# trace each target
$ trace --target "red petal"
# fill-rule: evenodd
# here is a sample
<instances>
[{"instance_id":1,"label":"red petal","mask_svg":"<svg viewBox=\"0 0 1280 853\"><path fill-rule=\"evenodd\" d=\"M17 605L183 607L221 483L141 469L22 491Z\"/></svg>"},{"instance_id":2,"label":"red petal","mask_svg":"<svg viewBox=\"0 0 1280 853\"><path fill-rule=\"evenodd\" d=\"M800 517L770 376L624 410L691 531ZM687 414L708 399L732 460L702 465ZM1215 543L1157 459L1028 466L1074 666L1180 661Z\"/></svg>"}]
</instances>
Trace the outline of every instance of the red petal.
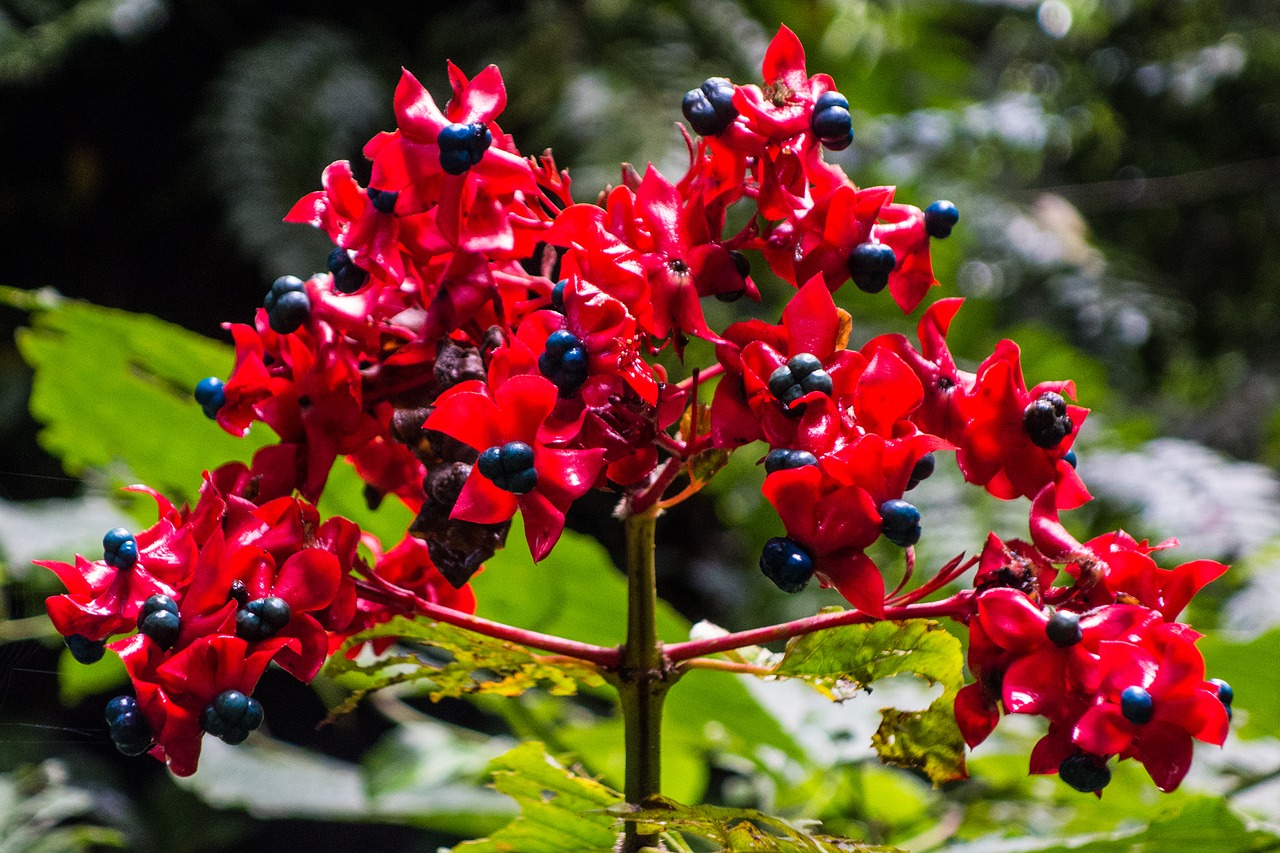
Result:
<instances>
[{"instance_id":1,"label":"red petal","mask_svg":"<svg viewBox=\"0 0 1280 853\"><path fill-rule=\"evenodd\" d=\"M496 524L509 520L518 509L517 497L512 493L498 487L480 473L478 465L472 467L471 472L450 515L451 518L483 524Z\"/></svg>"}]
</instances>

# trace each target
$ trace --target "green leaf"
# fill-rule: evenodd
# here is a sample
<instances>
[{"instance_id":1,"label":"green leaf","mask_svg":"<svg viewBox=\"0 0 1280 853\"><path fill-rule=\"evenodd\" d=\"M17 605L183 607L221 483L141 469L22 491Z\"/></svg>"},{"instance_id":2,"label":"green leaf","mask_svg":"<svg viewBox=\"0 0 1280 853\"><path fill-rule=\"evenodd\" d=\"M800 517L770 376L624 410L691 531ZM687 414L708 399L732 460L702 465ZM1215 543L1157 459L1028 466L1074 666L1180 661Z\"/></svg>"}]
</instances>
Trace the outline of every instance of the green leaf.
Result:
<instances>
[{"instance_id":1,"label":"green leaf","mask_svg":"<svg viewBox=\"0 0 1280 853\"><path fill-rule=\"evenodd\" d=\"M349 673L358 673L357 679L343 679L355 691L332 712L336 715L352 711L367 692L396 684L426 681L432 686L430 697L434 702L445 697L459 697L472 694L491 694L513 697L544 683L553 695L566 696L576 694L579 682L591 687L604 686L604 680L594 667L571 659L536 655L516 643L499 640L448 624L397 617L350 638L344 650L371 640L391 638L427 647L422 653L383 656L369 663L361 663L338 653L331 657L324 671L326 676L339 679Z\"/></svg>"},{"instance_id":2,"label":"green leaf","mask_svg":"<svg viewBox=\"0 0 1280 853\"><path fill-rule=\"evenodd\" d=\"M59 762L53 760L37 766L26 765L0 776L0 849L8 853L86 853L106 847L125 848L125 838L119 831L95 824L101 820L93 793L65 782L66 768Z\"/></svg>"},{"instance_id":3,"label":"green leaf","mask_svg":"<svg viewBox=\"0 0 1280 853\"><path fill-rule=\"evenodd\" d=\"M636 823L644 833L679 831L720 845L716 849L730 853L844 853L855 851L892 853L896 848L861 844L847 839L812 834L781 819L753 810L711 806L684 806L663 796L648 798L639 808L624 804L609 810L627 823Z\"/></svg>"},{"instance_id":4,"label":"green leaf","mask_svg":"<svg viewBox=\"0 0 1280 853\"><path fill-rule=\"evenodd\" d=\"M246 460L272 436L264 427L245 439L234 438L205 417L191 394L196 383L206 375L226 376L232 366L232 348L151 316L108 309L44 292L37 294L0 288L0 301L31 311L32 327L19 330L17 341L21 354L35 372L30 404L32 415L43 424L39 437L42 446L61 459L67 471L76 476L91 468L109 472L117 484L141 480L177 502L195 499L200 483L198 472L230 460Z\"/></svg>"},{"instance_id":5,"label":"green leaf","mask_svg":"<svg viewBox=\"0 0 1280 853\"><path fill-rule=\"evenodd\" d=\"M622 802L623 795L601 783L569 771L547 755L541 743L527 742L492 761L493 787L519 802L522 815L486 839L465 842L454 848L455 853L498 853L503 850L524 853L596 853L614 849L619 834L613 828L617 820L604 809Z\"/></svg>"},{"instance_id":6,"label":"green leaf","mask_svg":"<svg viewBox=\"0 0 1280 853\"><path fill-rule=\"evenodd\" d=\"M1233 709L1246 711L1237 717L1239 723L1234 729L1241 737L1250 738L1273 736L1280 731L1280 703L1275 700L1280 694L1280 670L1273 663L1280 658L1280 629L1275 629L1246 643L1235 643L1214 635L1205 636L1197 645L1206 659L1206 676L1221 678L1233 685L1235 695Z\"/></svg>"},{"instance_id":7,"label":"green leaf","mask_svg":"<svg viewBox=\"0 0 1280 853\"><path fill-rule=\"evenodd\" d=\"M935 621L913 620L903 622L883 621L874 623L851 625L804 635L790 641L782 661L771 674L802 679L835 701L843 701L878 680L908 673L944 687L942 695L922 711L882 710L882 722L872 741L882 760L892 764L924 771L936 785L965 777L965 745L953 718L954 697L963 684L963 655L959 641Z\"/></svg>"},{"instance_id":8,"label":"green leaf","mask_svg":"<svg viewBox=\"0 0 1280 853\"><path fill-rule=\"evenodd\" d=\"M486 569L473 579L479 615L524 628L607 646L618 645L624 640L626 620L626 581L601 544L590 537L566 530L550 556L534 565L525 546L521 518L515 517L506 548L486 563ZM690 802L701 797L708 778L706 755L713 750L752 756L765 746L800 761L804 752L733 674L700 671L687 674L668 694L664 716L664 790ZM620 785L624 758L621 717L617 716L593 725L564 725L560 715L544 722L545 729L529 733L574 751L591 770ZM668 604L659 600L657 619L658 637L667 643L688 640L691 625ZM723 732L722 742L709 743L708 732Z\"/></svg>"},{"instance_id":9,"label":"green leaf","mask_svg":"<svg viewBox=\"0 0 1280 853\"><path fill-rule=\"evenodd\" d=\"M1234 811L1223 799L1204 797L1189 802L1179 810L1171 810L1144 827L1123 829L1110 833L1062 839L1046 839L1033 836L1020 840L1001 841L999 849L1008 853L1138 853L1203 850L1215 853L1258 853L1280 849L1280 836L1260 825L1256 825ZM960 845L954 850L979 852L990 848L987 842L980 840L970 845Z\"/></svg>"},{"instance_id":10,"label":"green leaf","mask_svg":"<svg viewBox=\"0 0 1280 853\"><path fill-rule=\"evenodd\" d=\"M459 835L488 832L506 823L514 810L506 799L477 785L484 762L471 751L485 748L471 740L472 734L443 723L414 723L414 741L429 742L452 757L443 770L433 773L429 797L413 789L398 791L390 783L374 789L364 768L255 733L249 743L252 748L234 747L207 737L203 743L199 772L174 782L196 794L217 809L246 809L259 819L305 819L409 823ZM490 758L503 743L499 740L484 758ZM423 737L425 728L432 728L431 738Z\"/></svg>"}]
</instances>

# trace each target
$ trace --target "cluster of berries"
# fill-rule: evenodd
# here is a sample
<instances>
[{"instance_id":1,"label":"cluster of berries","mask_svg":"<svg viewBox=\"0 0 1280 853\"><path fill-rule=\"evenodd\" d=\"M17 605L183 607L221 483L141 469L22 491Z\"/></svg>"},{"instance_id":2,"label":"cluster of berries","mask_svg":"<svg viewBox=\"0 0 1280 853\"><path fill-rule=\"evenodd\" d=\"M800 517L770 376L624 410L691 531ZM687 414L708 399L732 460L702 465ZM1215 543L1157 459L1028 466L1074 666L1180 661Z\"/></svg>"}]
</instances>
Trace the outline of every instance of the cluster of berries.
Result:
<instances>
[{"instance_id":1,"label":"cluster of berries","mask_svg":"<svg viewBox=\"0 0 1280 853\"><path fill-rule=\"evenodd\" d=\"M135 535L118 528L104 535L102 560L77 557L75 564L46 561L38 563L59 575L69 591L46 601L50 617L76 659L91 664L109 648L123 660L137 695L115 697L105 707L111 740L127 755L149 752L166 762L176 776L194 773L205 731L230 743L241 743L263 721L263 708L250 694L270 661L301 680L309 683L332 652L354 633L395 614L393 609L359 595L357 576L385 578L423 598L467 611L475 610L469 591L456 591L431 567L419 544L410 540L413 578L393 553L369 566L356 556L361 531L345 518L321 520L313 506L293 496L271 494L268 478L235 462L207 476L196 508L177 509L152 491L161 516L154 526Z\"/></svg>"},{"instance_id":2,"label":"cluster of berries","mask_svg":"<svg viewBox=\"0 0 1280 853\"><path fill-rule=\"evenodd\" d=\"M762 86L712 77L684 98L690 165L679 180L624 166L620 183L591 203L575 203L550 154L525 159L495 121L507 102L501 74L492 65L471 79L449 63L450 99L444 108L406 71L393 97L396 128L366 143L372 178L363 188L345 160L325 169L321 189L301 199L285 218L319 227L336 243L320 274L277 279L251 325L229 324L237 354L231 376L200 382L195 395L205 412L233 435L263 421L281 438L254 458L252 499L214 477L193 514L162 511L162 530L139 539L137 567L121 542L101 568L53 564L71 591L49 605L75 649L138 626L140 633L117 642L138 688L137 708L177 773L194 768L191 731L237 739L261 716L244 698L270 658L306 678L333 646L323 640L379 618L379 606L350 592L355 536L335 518L327 540L313 533L283 536L291 552L248 558L280 546L254 544L286 519L309 518L336 459L345 456L364 480L371 503L393 494L417 514L408 539L374 570L385 580L466 609L468 579L502 544L518 511L535 561L555 547L571 504L594 488L621 492L624 512L653 506L681 476L705 453L764 443L764 492L786 531L766 545L759 566L783 591L796 592L814 578L869 615L922 598L955 577L945 572L909 592L887 595L882 571L864 552L881 536L912 554L928 525L904 495L934 473L938 452L953 451L965 479L1002 499L1035 498L1042 518L1090 499L1070 449L1088 411L1070 403L1071 381L1025 385L1016 344L1003 340L973 373L958 369L945 340L962 299L933 302L918 323L919 347L893 333L851 346L852 317L833 298L847 282L870 294L886 289L903 312L915 311L934 284L929 241L948 237L960 219L956 205L942 200L922 209L894 201L894 187L859 188L823 151L841 151L854 139L849 103L826 74L808 75L799 39L784 26L765 52ZM995 686L1025 653L1002 645L983 615L1006 591L992 589L958 617L975 625L975 669L984 680L964 694L967 732L979 733L999 711L1020 712ZM1072 594L1012 584L1060 639L1068 631L1041 604L1092 625L1091 609L1122 606L1100 593L1130 596L1172 618L1128 586L1095 581L1100 555ZM760 300L748 251L791 288L778 324L746 319L713 331L701 300ZM1188 631L1151 628L1140 641L1108 628L1066 645L1100 657L1106 643L1124 643L1161 661L1190 643ZM1060 733L1094 713L1064 700L1053 736L1090 757L1134 754L1150 766L1149 748ZM712 343L716 360L676 379L654 358L669 346L682 362L691 336ZM324 554L326 597L278 581L303 554ZM1155 703L1146 724L1130 697L1130 724L1157 726L1167 705L1164 682L1129 680ZM111 724L129 750L141 743L137 717L121 711ZM182 557L147 549L157 538L186 537ZM727 231L728 210L741 202L753 211L743 228ZM1069 686L1108 708L1110 686ZM719 378L709 406L700 402L703 382ZM1164 575L1153 568L1139 582L1160 589ZM185 721L182 738L168 734L174 714ZM1074 751L1053 766L1080 766Z\"/></svg>"}]
</instances>

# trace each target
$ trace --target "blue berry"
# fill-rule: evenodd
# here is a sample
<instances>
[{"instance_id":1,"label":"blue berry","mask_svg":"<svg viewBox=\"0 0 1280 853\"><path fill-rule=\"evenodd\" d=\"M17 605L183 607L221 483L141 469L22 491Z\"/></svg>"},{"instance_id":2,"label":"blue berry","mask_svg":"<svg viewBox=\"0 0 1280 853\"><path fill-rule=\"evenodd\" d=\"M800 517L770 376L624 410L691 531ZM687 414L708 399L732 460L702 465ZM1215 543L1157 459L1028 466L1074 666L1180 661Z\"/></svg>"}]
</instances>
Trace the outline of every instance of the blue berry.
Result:
<instances>
[{"instance_id":1,"label":"blue berry","mask_svg":"<svg viewBox=\"0 0 1280 853\"><path fill-rule=\"evenodd\" d=\"M842 150L851 144L853 137L852 122L847 98L835 91L829 91L820 96L815 103L811 119L811 126L814 133L824 146L832 150Z\"/></svg>"},{"instance_id":2,"label":"blue berry","mask_svg":"<svg viewBox=\"0 0 1280 853\"><path fill-rule=\"evenodd\" d=\"M1073 469L1078 467L1078 459L1074 450L1069 450L1064 454L1063 458Z\"/></svg>"},{"instance_id":3,"label":"blue berry","mask_svg":"<svg viewBox=\"0 0 1280 853\"><path fill-rule=\"evenodd\" d=\"M236 690L227 690L215 697L212 702L203 709L200 720L201 726L205 731L221 739L228 744L237 744L245 740L250 732L258 728L264 719L264 713L260 702Z\"/></svg>"},{"instance_id":4,"label":"blue berry","mask_svg":"<svg viewBox=\"0 0 1280 853\"><path fill-rule=\"evenodd\" d=\"M269 327L278 334L289 334L301 327L309 317L310 309L310 302L303 282L295 276L288 275L277 278L264 300L264 307L268 314Z\"/></svg>"},{"instance_id":5,"label":"blue berry","mask_svg":"<svg viewBox=\"0 0 1280 853\"><path fill-rule=\"evenodd\" d=\"M1062 761L1059 766L1059 774L1061 779L1072 788L1083 793L1094 793L1106 787L1111 782L1111 773L1102 757L1084 753L1075 753Z\"/></svg>"},{"instance_id":6,"label":"blue berry","mask_svg":"<svg viewBox=\"0 0 1280 853\"><path fill-rule=\"evenodd\" d=\"M1056 645L1060 647L1068 647L1082 641L1083 631L1079 623L1079 616L1073 612L1058 610L1052 614L1046 625L1046 636Z\"/></svg>"},{"instance_id":7,"label":"blue berry","mask_svg":"<svg viewBox=\"0 0 1280 853\"><path fill-rule=\"evenodd\" d=\"M777 471L817 465L818 461L815 455L807 451L795 449L777 448L767 454L764 461L764 465L767 475Z\"/></svg>"},{"instance_id":8,"label":"blue berry","mask_svg":"<svg viewBox=\"0 0 1280 853\"><path fill-rule=\"evenodd\" d=\"M762 552L759 563L762 572L784 592L795 593L803 589L813 575L814 569L812 557L799 544L786 537L773 537L766 544Z\"/></svg>"},{"instance_id":9,"label":"blue berry","mask_svg":"<svg viewBox=\"0 0 1280 853\"><path fill-rule=\"evenodd\" d=\"M960 215L958 209L951 201L940 200L932 203L924 211L925 228L930 237L941 239L948 237L957 223Z\"/></svg>"},{"instance_id":10,"label":"blue berry","mask_svg":"<svg viewBox=\"0 0 1280 853\"><path fill-rule=\"evenodd\" d=\"M919 459L913 468L906 488L909 490L914 489L922 481L932 476L936 469L936 461L935 454L931 452Z\"/></svg>"},{"instance_id":11,"label":"blue berry","mask_svg":"<svg viewBox=\"0 0 1280 853\"><path fill-rule=\"evenodd\" d=\"M130 569L136 564L139 554L136 540L132 533L123 528L115 528L105 534L103 539L104 561L109 565L122 570Z\"/></svg>"},{"instance_id":12,"label":"blue berry","mask_svg":"<svg viewBox=\"0 0 1280 853\"><path fill-rule=\"evenodd\" d=\"M838 141L851 136L852 130L852 123L850 114L847 108L833 105L820 110L815 110L811 119L811 125L816 136L825 143L829 140Z\"/></svg>"},{"instance_id":13,"label":"blue berry","mask_svg":"<svg viewBox=\"0 0 1280 853\"><path fill-rule=\"evenodd\" d=\"M545 351L540 355L538 363L541 374L554 383L559 390L560 396L570 397L585 381L589 373L588 356L582 341L566 330L560 330L551 334L546 341Z\"/></svg>"},{"instance_id":14,"label":"blue berry","mask_svg":"<svg viewBox=\"0 0 1280 853\"><path fill-rule=\"evenodd\" d=\"M900 547L908 547L918 542L921 536L920 513L918 509L906 501L893 499L880 504L879 510L882 520L882 531L887 539Z\"/></svg>"},{"instance_id":15,"label":"blue berry","mask_svg":"<svg viewBox=\"0 0 1280 853\"><path fill-rule=\"evenodd\" d=\"M1132 723L1139 725L1149 722L1154 716L1154 704L1153 699L1147 690L1139 686L1130 686L1121 693L1121 711L1123 716Z\"/></svg>"},{"instance_id":16,"label":"blue berry","mask_svg":"<svg viewBox=\"0 0 1280 853\"><path fill-rule=\"evenodd\" d=\"M500 488L518 495L533 491L537 484L537 472L534 466L534 450L525 442L513 441L503 445L490 447L481 453L477 462L481 474L489 479Z\"/></svg>"},{"instance_id":17,"label":"blue berry","mask_svg":"<svg viewBox=\"0 0 1280 853\"><path fill-rule=\"evenodd\" d=\"M108 725L112 724L123 714L137 709L137 703L134 697L126 695L121 695L109 700L104 709L104 717Z\"/></svg>"},{"instance_id":18,"label":"blue berry","mask_svg":"<svg viewBox=\"0 0 1280 853\"><path fill-rule=\"evenodd\" d=\"M847 266L854 284L861 290L868 293L878 293L887 286L889 276L896 267L897 261L893 249L883 243L865 242L855 247L848 260Z\"/></svg>"},{"instance_id":19,"label":"blue berry","mask_svg":"<svg viewBox=\"0 0 1280 853\"><path fill-rule=\"evenodd\" d=\"M327 268L332 275L335 289L342 293L349 294L354 293L366 284L369 278L368 272L356 264L347 250L336 246L330 253L327 259Z\"/></svg>"},{"instance_id":20,"label":"blue berry","mask_svg":"<svg viewBox=\"0 0 1280 853\"><path fill-rule=\"evenodd\" d=\"M833 390L833 382L823 367L822 363L815 355L808 353L800 353L790 358L785 365L779 367L771 374L767 382L767 386L772 394L784 405L789 406L804 395L815 391L830 395Z\"/></svg>"},{"instance_id":21,"label":"blue berry","mask_svg":"<svg viewBox=\"0 0 1280 853\"><path fill-rule=\"evenodd\" d=\"M1228 708L1232 705L1234 698L1234 691L1231 685L1227 682L1218 678L1209 679L1209 683L1215 686L1217 698Z\"/></svg>"},{"instance_id":22,"label":"blue berry","mask_svg":"<svg viewBox=\"0 0 1280 853\"><path fill-rule=\"evenodd\" d=\"M1028 404L1024 411L1023 418L1024 428L1032 443L1041 448L1048 449L1055 447L1066 437L1074 431L1074 424L1067 413L1065 399L1055 392L1046 392L1037 399Z\"/></svg>"},{"instance_id":23,"label":"blue berry","mask_svg":"<svg viewBox=\"0 0 1280 853\"><path fill-rule=\"evenodd\" d=\"M565 290L568 283L568 279L562 279L556 283L552 290L551 297L551 305L552 309L561 313L565 313L564 296Z\"/></svg>"},{"instance_id":24,"label":"blue berry","mask_svg":"<svg viewBox=\"0 0 1280 853\"><path fill-rule=\"evenodd\" d=\"M450 175L461 175L480 162L484 154L492 143L492 134L484 124L479 122L468 124L454 123L447 126L440 131L437 138L437 144L440 150L440 160L442 168Z\"/></svg>"},{"instance_id":25,"label":"blue berry","mask_svg":"<svg viewBox=\"0 0 1280 853\"><path fill-rule=\"evenodd\" d=\"M836 91L832 90L824 93L815 101L814 112L818 113L830 107L837 107L847 111L850 105L846 97Z\"/></svg>"},{"instance_id":26,"label":"blue berry","mask_svg":"<svg viewBox=\"0 0 1280 853\"><path fill-rule=\"evenodd\" d=\"M105 644L103 640L92 640L80 634L73 634L63 639L69 651L75 660L83 664L92 664L104 658Z\"/></svg>"},{"instance_id":27,"label":"blue berry","mask_svg":"<svg viewBox=\"0 0 1280 853\"><path fill-rule=\"evenodd\" d=\"M203 379L195 386L194 397L201 406L204 413L210 419L216 418L217 413L226 402L224 383L220 378L210 376Z\"/></svg>"},{"instance_id":28,"label":"blue berry","mask_svg":"<svg viewBox=\"0 0 1280 853\"><path fill-rule=\"evenodd\" d=\"M104 718L108 725L111 738L119 750L126 755L135 756L144 752L151 746L151 735L149 726L137 705L137 700L133 696L122 695L113 698L105 705Z\"/></svg>"},{"instance_id":29,"label":"blue berry","mask_svg":"<svg viewBox=\"0 0 1280 853\"><path fill-rule=\"evenodd\" d=\"M287 602L276 596L269 596L250 601L238 610L236 616L236 636L251 642L263 640L273 636L289 622L291 615L291 609Z\"/></svg>"},{"instance_id":30,"label":"blue berry","mask_svg":"<svg viewBox=\"0 0 1280 853\"><path fill-rule=\"evenodd\" d=\"M366 191L373 207L380 212L387 214L393 213L395 205L398 198L398 191L386 191L377 189L373 187L368 187Z\"/></svg>"},{"instance_id":31,"label":"blue berry","mask_svg":"<svg viewBox=\"0 0 1280 853\"><path fill-rule=\"evenodd\" d=\"M696 133L702 136L715 136L725 131L739 115L733 103L734 85L725 78L712 77L703 82L699 88L688 91L682 100L682 112Z\"/></svg>"},{"instance_id":32,"label":"blue berry","mask_svg":"<svg viewBox=\"0 0 1280 853\"><path fill-rule=\"evenodd\" d=\"M182 626L177 605L171 597L163 594L154 594L146 599L138 613L137 626L140 633L149 637L163 649L168 650L177 640Z\"/></svg>"},{"instance_id":33,"label":"blue berry","mask_svg":"<svg viewBox=\"0 0 1280 853\"><path fill-rule=\"evenodd\" d=\"M141 711L137 709L136 703L126 710L119 710L109 722L109 735L119 751L128 756L137 756L147 751L151 747L152 739L150 727Z\"/></svg>"}]
</instances>

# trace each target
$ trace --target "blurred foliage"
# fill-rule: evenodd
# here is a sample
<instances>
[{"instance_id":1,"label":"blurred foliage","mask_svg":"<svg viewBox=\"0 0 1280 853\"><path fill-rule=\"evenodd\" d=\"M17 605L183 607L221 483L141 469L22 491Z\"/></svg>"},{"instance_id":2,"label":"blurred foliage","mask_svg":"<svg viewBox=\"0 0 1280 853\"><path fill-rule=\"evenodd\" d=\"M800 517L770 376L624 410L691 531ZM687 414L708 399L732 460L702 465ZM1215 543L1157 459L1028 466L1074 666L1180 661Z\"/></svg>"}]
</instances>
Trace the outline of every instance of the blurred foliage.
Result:
<instances>
[{"instance_id":1,"label":"blurred foliage","mask_svg":"<svg viewBox=\"0 0 1280 853\"><path fill-rule=\"evenodd\" d=\"M500 63L512 97L501 123L528 154L550 147L573 175L575 198L592 201L625 160L679 174L686 156L676 125L681 94L711 74L754 81L768 37L785 21L808 47L810 69L830 72L855 107L856 143L836 158L859 184L896 183L900 201L955 200L964 218L952 239L934 245L941 294L969 297L950 335L954 352L970 368L1003 336L1019 340L1029 381L1074 377L1083 404L1097 407L1080 439L1081 472L1099 499L1067 520L1081 536L1123 525L1140 536L1182 535L1184 548L1160 558L1218 557L1239 565L1197 605L1196 622L1230 631L1203 641L1212 671L1236 683L1237 734L1222 753L1202 753L1183 793L1159 797L1140 768L1122 762L1101 802L1026 773L1026 753L1039 733L1007 723L969 761L972 779L933 791L915 775L876 764L869 745L892 682L844 705L784 684L747 685L727 673L692 672L668 699L668 793L823 824L823 830L918 852L950 844L1017 850L1072 836L1088 850L1263 849L1275 843L1225 804L1280 822L1280 731L1270 673L1280 616L1280 499L1269 466L1280 460L1280 36L1276 0L1061 0L990 2L879 0L619 0L362 4L243 0L0 0L0 153L14 168L0 186L0 213L9 246L0 285L58 291L219 335L219 322L246 320L275 276L321 269L327 245L315 232L279 221L332 159L360 159L362 141L392 124L391 95L401 65L441 94L446 56L469 72ZM343 695L332 682L316 686L324 701L282 679L264 681L272 731L250 750L213 750L187 796L152 761L121 759L106 742L100 710L119 669L70 667L41 636L40 597L56 592L45 573L4 572L0 712L0 766L64 756L70 780L114 779L135 850L234 850L245 844L430 851L454 838L501 831L512 810L473 788L483 765L519 737L543 740L554 754L619 785L621 726L607 689L560 701L536 689L517 699L428 702L414 691L388 692L322 732L310 730ZM191 497L201 468L248 456L265 435L237 444L203 418L184 390L204 374L225 372L228 352L147 317L11 293L34 317L23 351L40 369L34 385L12 350L0 359L0 550L65 559L68 535L92 549L112 487L138 476L176 498ZM753 567L761 544L781 528L759 493L759 455L743 449L702 493L660 524L664 638L687 637L690 615L735 628L813 613L832 599L814 588L785 599ZM475 581L483 615L592 642L619 642L622 583L608 556L620 546L607 498L575 506L569 523L599 539L572 535L538 568L515 549L499 555ZM975 496L946 465L911 497L926 516L919 566L927 570L980 545L983 530L1025 536L1025 507ZM402 507L367 511L349 467L338 464L322 511L349 515L392 544L408 523ZM848 290L837 297L856 319L853 342L908 327L888 304ZM39 515L6 500L59 497ZM37 451L28 394L48 448L64 465ZM308 773L333 782L325 793L301 787ZM76 817L72 844L113 841L84 835ZM168 824L209 826L198 838ZM890 550L875 558L900 573ZM151 506L129 505L149 523Z\"/></svg>"}]
</instances>

